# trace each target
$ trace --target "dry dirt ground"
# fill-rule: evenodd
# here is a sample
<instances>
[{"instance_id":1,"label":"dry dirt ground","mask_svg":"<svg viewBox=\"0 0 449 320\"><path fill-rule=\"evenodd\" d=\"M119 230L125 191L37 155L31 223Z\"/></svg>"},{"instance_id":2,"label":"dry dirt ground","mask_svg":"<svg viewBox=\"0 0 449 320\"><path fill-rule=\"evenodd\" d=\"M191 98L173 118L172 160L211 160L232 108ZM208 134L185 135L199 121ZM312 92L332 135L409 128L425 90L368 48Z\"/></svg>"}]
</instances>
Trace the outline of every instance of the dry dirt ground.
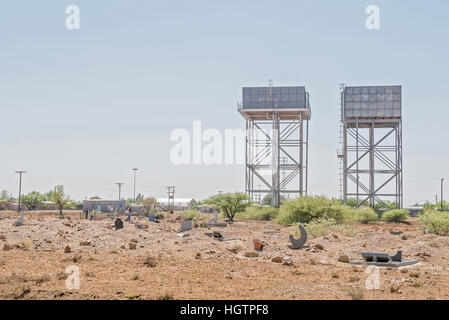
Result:
<instances>
[{"instance_id":1,"label":"dry dirt ground","mask_svg":"<svg viewBox=\"0 0 449 320\"><path fill-rule=\"evenodd\" d=\"M238 221L223 228L207 228L199 227L187 232L188 236L183 238L176 235L181 223L178 217L168 217L157 223L151 223L143 219L135 222L146 225L148 229L137 229L135 223L125 223L124 229L115 231L112 220L91 221L80 220L77 213L69 220L46 215L25 214L25 225L17 227L12 225L16 218L0 214L0 299L351 299L355 298L372 299L449 299L449 238L424 233L418 221L411 219L408 224L379 223L370 225L356 225L360 230L359 236L351 237L336 233L317 238L310 237L307 243L311 249L289 250L289 235L296 230L291 227L282 227L272 222ZM383 252L391 254L402 249L404 258L419 258L419 263L413 266L396 269L380 268L380 290L365 290L365 282L370 275L365 267L357 267L337 261L341 255L348 255L350 260L360 260L360 252ZM78 266L80 273L80 288L71 290L66 287L66 268L73 265ZM209 237L204 232L219 231L225 237L235 237L239 240L221 242ZM253 251L253 239L258 239L265 243L262 252ZM281 262L272 262L276 256ZM403 232L398 235L390 232Z\"/></svg>"}]
</instances>

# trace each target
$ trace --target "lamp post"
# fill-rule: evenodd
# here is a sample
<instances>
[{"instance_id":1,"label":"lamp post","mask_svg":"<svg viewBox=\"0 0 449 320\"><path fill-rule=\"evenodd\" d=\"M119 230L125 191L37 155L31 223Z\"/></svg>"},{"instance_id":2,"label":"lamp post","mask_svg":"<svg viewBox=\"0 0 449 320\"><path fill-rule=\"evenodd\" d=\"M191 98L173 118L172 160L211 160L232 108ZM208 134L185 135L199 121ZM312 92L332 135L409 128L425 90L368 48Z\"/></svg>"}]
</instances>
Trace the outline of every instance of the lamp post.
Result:
<instances>
[{"instance_id":1,"label":"lamp post","mask_svg":"<svg viewBox=\"0 0 449 320\"><path fill-rule=\"evenodd\" d=\"M20 214L21 202L21 190L22 178L22 174L27 172L23 170L20 170L15 172L19 174L19 188L18 205L18 211Z\"/></svg>"},{"instance_id":2,"label":"lamp post","mask_svg":"<svg viewBox=\"0 0 449 320\"><path fill-rule=\"evenodd\" d=\"M137 168L133 168L134 174L134 194L133 192L134 198L134 203L136 203L136 173L138 169Z\"/></svg>"},{"instance_id":3,"label":"lamp post","mask_svg":"<svg viewBox=\"0 0 449 320\"><path fill-rule=\"evenodd\" d=\"M443 186L444 178L442 178L441 181L441 210L442 212L444 208L443 195Z\"/></svg>"}]
</instances>

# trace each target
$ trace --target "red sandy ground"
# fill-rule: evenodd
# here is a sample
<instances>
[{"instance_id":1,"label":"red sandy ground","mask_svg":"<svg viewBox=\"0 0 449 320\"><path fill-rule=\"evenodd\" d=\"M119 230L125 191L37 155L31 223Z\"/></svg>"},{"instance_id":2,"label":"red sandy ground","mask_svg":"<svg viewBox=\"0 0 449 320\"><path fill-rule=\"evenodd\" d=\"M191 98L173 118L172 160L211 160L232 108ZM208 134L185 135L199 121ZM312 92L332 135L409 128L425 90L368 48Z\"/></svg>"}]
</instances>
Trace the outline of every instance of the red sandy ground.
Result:
<instances>
[{"instance_id":1,"label":"red sandy ground","mask_svg":"<svg viewBox=\"0 0 449 320\"><path fill-rule=\"evenodd\" d=\"M309 240L307 244L312 246L319 244L324 248L309 250L292 250L287 247L289 234L294 232L294 228L280 226L272 222L238 221L225 228L196 228L188 232L189 236L181 239L176 234L181 222L174 218L165 218L158 224L141 221L148 229L136 229L135 224L125 223L125 229L115 231L112 227L114 221L61 220L55 217L32 217L26 214L24 227L12 227L13 217L4 217L0 216L0 299L7 299L353 299L358 291L360 299L449 299L449 238L424 234L418 222L412 218L408 224L391 224L355 225L361 232L357 237L346 237L342 234L330 234L324 237ZM370 251L394 254L398 249L403 250L404 258L419 258L419 264L398 269L380 269L380 290L365 290L365 282L369 275L364 267L357 267L337 261L340 256L346 254L352 260L359 260L361 252ZM66 288L65 271L69 265L76 265L80 271L80 289L70 290ZM203 233L218 230L226 237L237 237L237 241L221 242L208 237ZM256 258L245 257L245 253L253 252L253 239L259 239L266 244ZM272 262L273 257L281 257L287 264ZM130 249L129 242L136 242L136 249ZM402 231L401 235L392 235L389 231ZM66 246L71 248L70 253L63 253ZM2 251L5 244L12 250ZM84 241L89 241L88 245L80 245Z\"/></svg>"}]
</instances>

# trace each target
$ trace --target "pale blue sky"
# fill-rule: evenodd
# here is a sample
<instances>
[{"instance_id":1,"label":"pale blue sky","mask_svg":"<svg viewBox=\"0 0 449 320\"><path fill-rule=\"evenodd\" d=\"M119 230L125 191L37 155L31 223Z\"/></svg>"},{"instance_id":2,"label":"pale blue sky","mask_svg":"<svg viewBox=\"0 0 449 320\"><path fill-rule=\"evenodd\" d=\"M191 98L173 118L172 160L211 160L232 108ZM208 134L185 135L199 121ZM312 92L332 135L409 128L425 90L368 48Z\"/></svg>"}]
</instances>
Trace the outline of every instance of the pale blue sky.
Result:
<instances>
[{"instance_id":1,"label":"pale blue sky","mask_svg":"<svg viewBox=\"0 0 449 320\"><path fill-rule=\"evenodd\" d=\"M446 0L416 1L364 1L356 0L334 1L257 1L253 0L201 1L86 1L30 1L2 1L0 8L0 85L1 135L0 188L17 193L17 169L26 169L23 188L25 193L32 190L47 191L57 184L63 184L68 192L77 199L98 195L108 199L117 197L116 181L125 182L124 196L132 195L132 167L139 167L137 192L156 196L165 195L165 185L177 185L178 196L202 198L219 190L228 191L244 190L244 166L175 166L170 163L170 132L177 128L191 129L193 120L202 120L204 128L244 128L244 122L236 109L236 102L241 100L241 86L266 85L268 79L274 79L274 85L305 85L310 93L313 112L310 135L310 154L309 189L311 193L338 196L338 165L336 157L338 124L338 84L357 85L399 84L403 86L404 163L405 203L435 199L441 177L449 178L448 122L449 26L449 4ZM81 30L70 31L65 28L65 6L77 4L81 12ZM371 4L380 6L381 30L371 31L365 28L365 8Z\"/></svg>"}]
</instances>

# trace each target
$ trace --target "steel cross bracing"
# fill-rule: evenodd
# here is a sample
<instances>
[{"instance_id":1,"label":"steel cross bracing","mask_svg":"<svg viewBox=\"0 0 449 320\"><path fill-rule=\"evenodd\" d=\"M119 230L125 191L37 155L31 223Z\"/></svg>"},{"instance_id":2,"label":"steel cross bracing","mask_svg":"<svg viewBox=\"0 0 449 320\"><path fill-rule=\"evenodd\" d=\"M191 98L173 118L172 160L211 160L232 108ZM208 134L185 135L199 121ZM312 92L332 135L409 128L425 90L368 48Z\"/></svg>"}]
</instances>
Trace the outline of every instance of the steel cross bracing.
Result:
<instances>
[{"instance_id":1,"label":"steel cross bracing","mask_svg":"<svg viewBox=\"0 0 449 320\"><path fill-rule=\"evenodd\" d=\"M344 150L343 171L343 180L344 200L346 203L349 197L355 197L357 206L368 204L373 207L377 203L384 207L389 207L384 198L392 199L398 208L402 208L403 204L402 158L402 129L401 120L385 122L386 121L355 121L348 121L343 123L343 146ZM380 132L380 129L387 130L375 142L375 133ZM355 185L355 192L348 192L348 181ZM362 175L368 175L368 186L360 180ZM392 191L385 191L386 187L390 187L394 180L395 184ZM363 167L362 160L368 160L368 165ZM379 175L387 176L384 180L378 179ZM353 160L349 163L348 162L351 155ZM376 180L380 180L381 183L375 184ZM367 131L368 137L363 135ZM350 139L353 144L349 143Z\"/></svg>"},{"instance_id":2,"label":"steel cross bracing","mask_svg":"<svg viewBox=\"0 0 449 320\"><path fill-rule=\"evenodd\" d=\"M280 203L282 194L298 194L299 196L307 194L307 164L308 120L303 120L303 116L300 112L296 120L281 120L280 112L271 112L268 120L246 120L247 135L246 142L246 191L249 195L252 201L258 198L260 204L265 204L270 201L273 206L278 207ZM254 185L262 185L263 187L254 188ZM284 173L281 178L281 172Z\"/></svg>"}]
</instances>

